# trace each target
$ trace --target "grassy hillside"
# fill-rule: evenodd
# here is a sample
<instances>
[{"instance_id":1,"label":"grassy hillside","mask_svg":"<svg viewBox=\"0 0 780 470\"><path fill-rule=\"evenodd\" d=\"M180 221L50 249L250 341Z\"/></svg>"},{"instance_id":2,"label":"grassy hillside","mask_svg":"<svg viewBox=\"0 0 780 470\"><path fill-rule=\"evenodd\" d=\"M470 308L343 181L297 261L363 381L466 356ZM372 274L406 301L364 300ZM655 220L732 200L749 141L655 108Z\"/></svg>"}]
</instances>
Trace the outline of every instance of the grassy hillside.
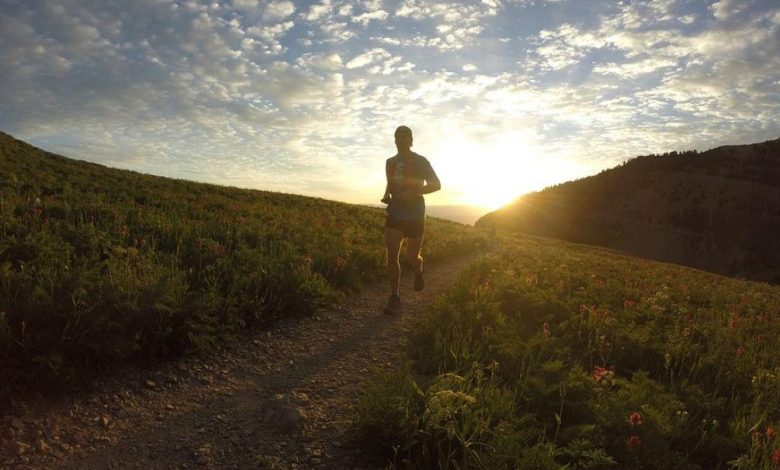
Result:
<instances>
[{"instance_id":1,"label":"grassy hillside","mask_svg":"<svg viewBox=\"0 0 780 470\"><path fill-rule=\"evenodd\" d=\"M780 335L780 287L738 280L687 268L645 260L602 249L526 236L515 240L465 273L447 297L413 327L407 353L414 368L403 373L384 377L362 398L357 429L367 444L373 444L398 465L419 468L596 468L603 469L716 468L770 469L780 464L780 359L777 354L777 339Z\"/></svg>"},{"instance_id":2,"label":"grassy hillside","mask_svg":"<svg viewBox=\"0 0 780 470\"><path fill-rule=\"evenodd\" d=\"M495 227L587 244L609 247L648 258L682 264L722 274L776 283L780 282L780 244L772 242L780 238L780 139L759 144L722 147L701 153L689 152L642 156L595 176L563 184L524 196L512 204L481 218L476 225L482 227Z\"/></svg>"},{"instance_id":3,"label":"grassy hillside","mask_svg":"<svg viewBox=\"0 0 780 470\"><path fill-rule=\"evenodd\" d=\"M333 301L339 294L383 277L383 211L307 197L206 185L116 170L47 153L0 133L0 363L6 383L44 377L64 378L127 360L145 360L195 350L206 350L255 326L287 315L306 315ZM476 250L484 241L472 228L430 219L425 250L429 261Z\"/></svg>"}]
</instances>

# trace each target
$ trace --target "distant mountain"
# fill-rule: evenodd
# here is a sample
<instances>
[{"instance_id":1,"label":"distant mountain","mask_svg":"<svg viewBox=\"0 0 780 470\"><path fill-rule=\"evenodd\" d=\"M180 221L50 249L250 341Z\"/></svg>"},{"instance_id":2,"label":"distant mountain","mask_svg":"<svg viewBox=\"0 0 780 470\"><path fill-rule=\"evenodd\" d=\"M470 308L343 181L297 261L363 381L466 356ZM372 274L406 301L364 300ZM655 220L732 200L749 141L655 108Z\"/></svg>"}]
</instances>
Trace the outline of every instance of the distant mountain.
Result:
<instances>
[{"instance_id":1,"label":"distant mountain","mask_svg":"<svg viewBox=\"0 0 780 470\"><path fill-rule=\"evenodd\" d=\"M451 221L467 225L474 225L479 218L487 212L483 207L464 205L426 205L426 214L430 217ZM387 206L383 204L364 204L370 207L385 209Z\"/></svg>"},{"instance_id":2,"label":"distant mountain","mask_svg":"<svg viewBox=\"0 0 780 470\"><path fill-rule=\"evenodd\" d=\"M432 217L453 221L469 225L474 225L479 218L486 213L485 209L480 207L464 205L428 205L426 208L427 214Z\"/></svg>"},{"instance_id":3,"label":"distant mountain","mask_svg":"<svg viewBox=\"0 0 780 470\"><path fill-rule=\"evenodd\" d=\"M680 264L731 276L780 283L780 139L757 144L719 147L705 152L687 151L637 157L597 175L566 183L525 195L511 204L477 220L476 227L505 229L616 249L648 258Z\"/></svg>"}]
</instances>

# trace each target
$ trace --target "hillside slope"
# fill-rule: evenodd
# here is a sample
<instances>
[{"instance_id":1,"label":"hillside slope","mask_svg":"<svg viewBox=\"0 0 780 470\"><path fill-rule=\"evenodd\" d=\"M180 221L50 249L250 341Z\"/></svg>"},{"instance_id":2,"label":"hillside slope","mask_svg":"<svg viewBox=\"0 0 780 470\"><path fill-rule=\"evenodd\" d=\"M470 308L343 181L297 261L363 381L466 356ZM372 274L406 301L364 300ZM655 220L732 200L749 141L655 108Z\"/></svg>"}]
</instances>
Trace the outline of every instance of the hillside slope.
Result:
<instances>
[{"instance_id":1,"label":"hillside slope","mask_svg":"<svg viewBox=\"0 0 780 470\"><path fill-rule=\"evenodd\" d=\"M642 156L594 176L563 184L524 196L513 203L480 219L476 227L494 227L576 242L608 247L652 259L676 263L727 275L776 283L780 282L780 172L780 139L757 144L721 147L700 153L689 152Z\"/></svg>"},{"instance_id":2,"label":"hillside slope","mask_svg":"<svg viewBox=\"0 0 780 470\"><path fill-rule=\"evenodd\" d=\"M194 350L204 351L240 335L248 328L291 315L308 315L333 302L340 295L384 276L383 211L309 197L214 186L117 170L48 153L0 132L0 364L8 383L43 376L67 377L80 372L91 374L101 366L110 367L123 360L143 361ZM425 254L430 262L473 251L484 242L476 230L459 224L432 219L427 226Z\"/></svg>"}]
</instances>

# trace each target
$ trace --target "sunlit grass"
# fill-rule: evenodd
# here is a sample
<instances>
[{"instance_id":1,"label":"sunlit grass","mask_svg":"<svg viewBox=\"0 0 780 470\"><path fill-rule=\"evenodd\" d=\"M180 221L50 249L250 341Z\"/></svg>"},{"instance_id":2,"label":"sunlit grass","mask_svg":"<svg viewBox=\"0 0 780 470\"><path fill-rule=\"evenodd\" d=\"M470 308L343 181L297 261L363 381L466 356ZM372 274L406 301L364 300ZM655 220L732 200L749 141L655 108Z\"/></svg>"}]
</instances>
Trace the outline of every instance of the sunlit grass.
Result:
<instances>
[{"instance_id":1,"label":"sunlit grass","mask_svg":"<svg viewBox=\"0 0 780 470\"><path fill-rule=\"evenodd\" d=\"M193 351L205 351L238 337L250 327L269 323L280 317L308 315L368 282L380 281L384 275L383 211L300 196L206 185L142 175L64 159L5 138L0 146L0 362L6 383L44 377L65 379L129 360L142 361ZM431 219L428 223L427 259L433 262L483 247L485 238L468 226Z\"/></svg>"},{"instance_id":2,"label":"sunlit grass","mask_svg":"<svg viewBox=\"0 0 780 470\"><path fill-rule=\"evenodd\" d=\"M528 237L511 240L501 251L470 267L448 295L420 321L410 336L408 354L420 379L416 401L397 412L407 420L391 429L411 430L384 437L386 455L401 466L480 468L660 468L774 468L780 458L780 443L774 430L780 423L780 367L776 339L780 330L780 287L741 281L681 267L641 260L606 250ZM373 388L364 398L364 405L376 400L394 401L392 389ZM357 429L380 426L368 405L362 409Z\"/></svg>"}]
</instances>

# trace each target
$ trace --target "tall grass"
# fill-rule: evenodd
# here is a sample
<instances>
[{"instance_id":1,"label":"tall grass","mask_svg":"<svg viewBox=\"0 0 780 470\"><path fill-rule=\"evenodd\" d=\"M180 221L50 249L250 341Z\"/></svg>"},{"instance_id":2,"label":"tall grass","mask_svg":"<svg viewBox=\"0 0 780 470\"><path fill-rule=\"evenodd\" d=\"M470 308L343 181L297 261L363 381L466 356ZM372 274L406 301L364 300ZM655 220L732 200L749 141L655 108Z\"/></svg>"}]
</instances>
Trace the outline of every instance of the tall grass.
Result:
<instances>
[{"instance_id":1,"label":"tall grass","mask_svg":"<svg viewBox=\"0 0 780 470\"><path fill-rule=\"evenodd\" d=\"M357 428L371 441L365 430L383 427L383 420L398 422L383 439L385 456L400 467L481 468L774 468L780 465L780 442L775 431L780 423L780 360L777 355L777 338L780 331L780 287L742 281L684 268L623 256L610 251L527 237L514 240L499 252L473 265L446 297L421 320L409 338L408 355L421 379L407 373L407 388L421 390L391 413L373 413L373 402L398 403L399 391L379 384L363 396Z\"/></svg>"},{"instance_id":2,"label":"tall grass","mask_svg":"<svg viewBox=\"0 0 780 470\"><path fill-rule=\"evenodd\" d=\"M6 383L45 378L67 379L125 361L147 361L192 351L205 351L241 335L246 330L284 316L307 315L335 301L341 295L382 277L384 263L383 240L383 214L380 210L300 196L215 186L143 175L61 158L0 135L0 252L0 363ZM484 244L483 237L467 226L430 219L426 256L432 261L475 250Z\"/></svg>"}]
</instances>

